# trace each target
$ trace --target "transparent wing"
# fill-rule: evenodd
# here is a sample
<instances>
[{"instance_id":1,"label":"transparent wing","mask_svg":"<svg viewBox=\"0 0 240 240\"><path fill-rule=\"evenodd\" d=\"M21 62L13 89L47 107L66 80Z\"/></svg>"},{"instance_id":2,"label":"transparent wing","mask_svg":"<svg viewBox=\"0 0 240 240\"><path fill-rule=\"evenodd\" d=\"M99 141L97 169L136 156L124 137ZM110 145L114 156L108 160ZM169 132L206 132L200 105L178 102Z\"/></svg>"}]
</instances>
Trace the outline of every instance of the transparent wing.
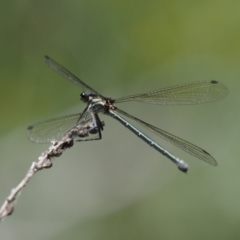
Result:
<instances>
[{"instance_id":1,"label":"transparent wing","mask_svg":"<svg viewBox=\"0 0 240 240\"><path fill-rule=\"evenodd\" d=\"M96 94L101 97L104 98L103 96L102 96L89 86L86 84L81 80L75 76L65 68L49 57L47 56L44 57L44 58L47 65L59 74L65 78L71 81L76 84L80 85L82 87L86 90Z\"/></svg>"},{"instance_id":2,"label":"transparent wing","mask_svg":"<svg viewBox=\"0 0 240 240\"><path fill-rule=\"evenodd\" d=\"M145 122L119 109L115 110L115 111L123 115L136 121L146 128L162 138L167 141L186 152L207 163L214 166L218 166L216 161L209 153L197 146L180 138L160 129Z\"/></svg>"},{"instance_id":3,"label":"transparent wing","mask_svg":"<svg viewBox=\"0 0 240 240\"><path fill-rule=\"evenodd\" d=\"M47 143L52 141L53 140L59 141L67 132L77 125L81 124L83 125L91 122L92 120L92 116L87 110L83 115L80 113L65 116L57 118L50 119L33 125L30 125L27 130L27 134L30 140L37 143Z\"/></svg>"},{"instance_id":4,"label":"transparent wing","mask_svg":"<svg viewBox=\"0 0 240 240\"><path fill-rule=\"evenodd\" d=\"M189 83L171 87L161 89L150 92L144 94L140 94L119 98L115 100L115 103L119 103L129 101L135 101L149 103L153 104L170 105L181 105L200 104L214 101L219 100L227 96L228 90L223 84L214 80L209 81L204 81Z\"/></svg>"}]
</instances>

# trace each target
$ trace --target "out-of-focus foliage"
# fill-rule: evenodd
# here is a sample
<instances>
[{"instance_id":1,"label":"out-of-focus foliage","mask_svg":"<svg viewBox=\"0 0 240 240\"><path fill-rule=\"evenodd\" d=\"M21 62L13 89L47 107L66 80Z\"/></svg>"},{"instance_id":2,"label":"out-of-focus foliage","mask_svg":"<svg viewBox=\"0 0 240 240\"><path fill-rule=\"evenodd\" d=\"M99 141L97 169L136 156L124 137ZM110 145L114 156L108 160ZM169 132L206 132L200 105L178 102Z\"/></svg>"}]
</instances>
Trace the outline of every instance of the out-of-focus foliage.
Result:
<instances>
[{"instance_id":1,"label":"out-of-focus foliage","mask_svg":"<svg viewBox=\"0 0 240 240\"><path fill-rule=\"evenodd\" d=\"M240 221L239 160L240 44L240 1L187 1L95 0L65 1L3 0L0 4L0 85L1 107L0 130L0 173L1 203L24 175L31 164L49 145L37 145L28 141L25 132L26 126L31 123L64 114L83 111L84 105L79 103L80 88L63 79L48 68L43 61L43 55L49 55L102 94L111 97L128 95L186 82L214 79L221 81L229 88L230 93L227 99L214 103L198 106L165 107L135 104L123 104L122 108L146 121L188 140L204 148L216 158L219 164L217 168L212 167L161 141L169 150L188 162L191 167L187 175L182 174L167 160L111 119L103 117L106 124L102 141L79 143L54 162L53 168L38 173L22 193L13 215L1 224L0 239L83 239L87 240L110 239L138 239L172 239L196 240L201 239L239 239L240 233L238 225Z\"/></svg>"}]
</instances>

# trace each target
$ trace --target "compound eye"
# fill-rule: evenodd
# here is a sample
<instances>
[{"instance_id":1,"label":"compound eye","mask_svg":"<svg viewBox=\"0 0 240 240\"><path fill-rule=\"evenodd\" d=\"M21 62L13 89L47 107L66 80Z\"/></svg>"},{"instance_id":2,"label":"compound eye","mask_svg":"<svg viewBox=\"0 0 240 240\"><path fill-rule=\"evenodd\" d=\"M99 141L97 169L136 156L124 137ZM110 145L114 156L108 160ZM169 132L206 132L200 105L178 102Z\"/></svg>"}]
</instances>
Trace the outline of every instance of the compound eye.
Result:
<instances>
[{"instance_id":1,"label":"compound eye","mask_svg":"<svg viewBox=\"0 0 240 240\"><path fill-rule=\"evenodd\" d=\"M84 92L80 94L80 97L82 101L87 102L88 100L88 95Z\"/></svg>"}]
</instances>

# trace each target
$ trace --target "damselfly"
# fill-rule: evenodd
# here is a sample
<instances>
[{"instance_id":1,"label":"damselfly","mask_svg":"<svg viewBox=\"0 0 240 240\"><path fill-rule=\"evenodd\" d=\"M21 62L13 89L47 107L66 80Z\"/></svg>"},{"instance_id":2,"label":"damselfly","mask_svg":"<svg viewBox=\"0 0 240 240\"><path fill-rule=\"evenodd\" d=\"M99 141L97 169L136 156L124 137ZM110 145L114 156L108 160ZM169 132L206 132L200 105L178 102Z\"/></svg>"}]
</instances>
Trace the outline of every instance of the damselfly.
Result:
<instances>
[{"instance_id":1,"label":"damselfly","mask_svg":"<svg viewBox=\"0 0 240 240\"><path fill-rule=\"evenodd\" d=\"M64 77L72 82L81 86L85 90L80 95L80 99L87 104L86 108L80 113L74 114L52 119L32 125L28 127L28 137L33 141L39 143L45 143L54 140L59 140L68 132L73 128L77 126L86 125L90 126L89 129L89 133L95 134L95 137L78 136L77 141L81 141L98 140L102 138L103 125L99 118L98 114L103 113L114 118L155 149L175 163L180 170L187 173L188 166L184 161L178 158L173 155L131 124L120 115L122 115L135 121L149 130L177 147L201 160L214 166L218 165L217 164L216 160L207 152L201 148L191 143L173 135L163 130L149 124L129 114L115 106L115 104L124 102L133 101L163 105L181 105L200 104L219 100L227 96L228 90L223 84L215 80L194 82L156 90L142 94L133 95L116 99L105 97L100 94L81 80L75 76L62 66L47 56L45 56L45 61L51 68Z\"/></svg>"}]
</instances>

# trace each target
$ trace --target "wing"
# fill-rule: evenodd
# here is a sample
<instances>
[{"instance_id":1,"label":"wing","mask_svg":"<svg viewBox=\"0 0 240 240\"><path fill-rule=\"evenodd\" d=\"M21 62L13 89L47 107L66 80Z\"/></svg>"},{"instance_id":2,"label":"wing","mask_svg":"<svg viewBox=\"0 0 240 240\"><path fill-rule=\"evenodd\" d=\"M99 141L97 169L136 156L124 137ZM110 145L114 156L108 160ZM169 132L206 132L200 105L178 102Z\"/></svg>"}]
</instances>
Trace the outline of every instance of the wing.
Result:
<instances>
[{"instance_id":1,"label":"wing","mask_svg":"<svg viewBox=\"0 0 240 240\"><path fill-rule=\"evenodd\" d=\"M58 141L58 140L62 139L65 134L70 130L77 125L85 125L92 122L92 115L87 111L83 114L79 113L51 119L38 123L29 126L27 130L27 134L30 140L37 143L46 143L50 142L54 140Z\"/></svg>"},{"instance_id":2,"label":"wing","mask_svg":"<svg viewBox=\"0 0 240 240\"><path fill-rule=\"evenodd\" d=\"M119 109L118 109L114 111L116 111L121 114L136 121L146 128L162 138L167 141L186 152L205 162L211 164L209 165L217 166L217 162L216 161L209 153L197 146L180 138L160 129L145 122L123 111Z\"/></svg>"},{"instance_id":3,"label":"wing","mask_svg":"<svg viewBox=\"0 0 240 240\"><path fill-rule=\"evenodd\" d=\"M82 87L86 90L99 96L103 98L105 98L102 96L97 92L89 86L86 84L81 80L75 76L65 68L49 57L47 56L44 57L44 58L47 65L59 74L65 78Z\"/></svg>"},{"instance_id":4,"label":"wing","mask_svg":"<svg viewBox=\"0 0 240 240\"><path fill-rule=\"evenodd\" d=\"M189 83L171 87L161 89L150 92L144 94L140 94L119 98L115 100L115 103L119 103L129 101L135 101L149 103L153 104L168 105L183 105L200 104L214 101L219 100L227 96L228 90L223 84L214 80L209 81L204 81Z\"/></svg>"}]
</instances>

